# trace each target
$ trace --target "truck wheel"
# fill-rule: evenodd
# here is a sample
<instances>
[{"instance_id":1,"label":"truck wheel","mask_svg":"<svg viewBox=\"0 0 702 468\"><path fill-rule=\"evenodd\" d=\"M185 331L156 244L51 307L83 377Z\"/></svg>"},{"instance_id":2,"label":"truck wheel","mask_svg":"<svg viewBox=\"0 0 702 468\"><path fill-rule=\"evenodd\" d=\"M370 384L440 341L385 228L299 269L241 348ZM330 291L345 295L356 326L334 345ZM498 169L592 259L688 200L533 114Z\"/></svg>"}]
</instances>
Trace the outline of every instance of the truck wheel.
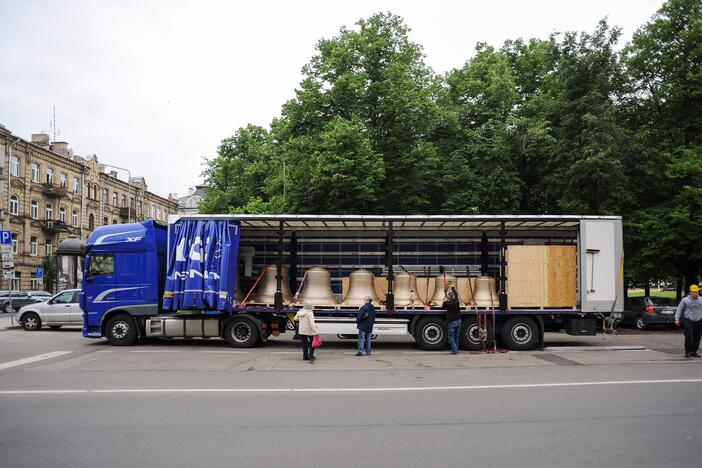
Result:
<instances>
[{"instance_id":1,"label":"truck wheel","mask_svg":"<svg viewBox=\"0 0 702 468\"><path fill-rule=\"evenodd\" d=\"M247 348L255 346L258 342L260 338L258 330L255 324L249 318L236 318L229 321L224 329L224 337L230 347L241 348Z\"/></svg>"},{"instance_id":2,"label":"truck wheel","mask_svg":"<svg viewBox=\"0 0 702 468\"><path fill-rule=\"evenodd\" d=\"M472 317L462 321L460 336L460 346L466 350L482 350L484 342L486 346L490 346L494 340L494 330L491 322L489 321L478 328L477 318ZM484 336L482 337L484 341L481 341L481 329Z\"/></svg>"},{"instance_id":3,"label":"truck wheel","mask_svg":"<svg viewBox=\"0 0 702 468\"><path fill-rule=\"evenodd\" d=\"M634 323L636 328L639 330L645 330L647 327L647 323L645 319L642 315L638 315L640 316L637 316Z\"/></svg>"},{"instance_id":4,"label":"truck wheel","mask_svg":"<svg viewBox=\"0 0 702 468\"><path fill-rule=\"evenodd\" d=\"M537 345L539 337L538 328L534 320L528 317L512 317L507 320L503 326L501 335L504 342L508 349L517 351L526 350L531 350Z\"/></svg>"},{"instance_id":5,"label":"truck wheel","mask_svg":"<svg viewBox=\"0 0 702 468\"><path fill-rule=\"evenodd\" d=\"M415 341L421 349L428 350L441 350L446 348L447 344L447 326L444 319L436 317L423 317L417 324L414 334Z\"/></svg>"},{"instance_id":6,"label":"truck wheel","mask_svg":"<svg viewBox=\"0 0 702 468\"><path fill-rule=\"evenodd\" d=\"M105 335L111 345L120 346L132 346L136 341L138 336L134 320L129 315L121 314L112 317L108 320L105 329Z\"/></svg>"},{"instance_id":7,"label":"truck wheel","mask_svg":"<svg viewBox=\"0 0 702 468\"><path fill-rule=\"evenodd\" d=\"M36 313L31 312L26 314L22 318L21 323L23 328L28 331L35 331L41 329L42 325L41 319L39 317Z\"/></svg>"}]
</instances>

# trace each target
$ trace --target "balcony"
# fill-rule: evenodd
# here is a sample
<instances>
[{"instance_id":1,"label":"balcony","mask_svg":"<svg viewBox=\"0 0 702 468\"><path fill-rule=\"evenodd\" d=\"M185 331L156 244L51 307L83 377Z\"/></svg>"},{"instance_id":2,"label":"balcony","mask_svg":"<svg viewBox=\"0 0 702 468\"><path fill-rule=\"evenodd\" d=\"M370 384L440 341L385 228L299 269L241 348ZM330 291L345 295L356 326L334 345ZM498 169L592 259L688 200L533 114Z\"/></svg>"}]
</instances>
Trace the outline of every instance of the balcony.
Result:
<instances>
[{"instance_id":1,"label":"balcony","mask_svg":"<svg viewBox=\"0 0 702 468\"><path fill-rule=\"evenodd\" d=\"M52 220L47 220L42 223L42 230L47 233L54 234L60 232L66 232L68 229L66 223L62 221Z\"/></svg>"},{"instance_id":2,"label":"balcony","mask_svg":"<svg viewBox=\"0 0 702 468\"><path fill-rule=\"evenodd\" d=\"M53 183L45 183L41 185L45 196L55 198L59 198L67 196L67 188Z\"/></svg>"},{"instance_id":3,"label":"balcony","mask_svg":"<svg viewBox=\"0 0 702 468\"><path fill-rule=\"evenodd\" d=\"M119 211L119 214L121 218L127 219L131 217L132 221L136 219L136 209L134 208L121 207ZM130 212L131 212L131 216L130 217Z\"/></svg>"}]
</instances>

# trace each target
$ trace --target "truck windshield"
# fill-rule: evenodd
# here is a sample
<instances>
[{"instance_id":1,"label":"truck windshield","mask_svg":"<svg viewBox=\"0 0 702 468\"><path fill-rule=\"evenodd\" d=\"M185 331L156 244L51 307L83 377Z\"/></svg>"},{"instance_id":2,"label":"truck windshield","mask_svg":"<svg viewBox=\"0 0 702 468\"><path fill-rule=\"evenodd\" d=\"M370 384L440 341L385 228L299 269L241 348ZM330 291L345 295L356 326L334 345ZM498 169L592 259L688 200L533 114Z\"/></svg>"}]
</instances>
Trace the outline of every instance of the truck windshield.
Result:
<instances>
[{"instance_id":1,"label":"truck windshield","mask_svg":"<svg viewBox=\"0 0 702 468\"><path fill-rule=\"evenodd\" d=\"M114 256L111 254L107 255L92 255L90 258L88 272L88 276L105 275L110 275L114 273Z\"/></svg>"}]
</instances>

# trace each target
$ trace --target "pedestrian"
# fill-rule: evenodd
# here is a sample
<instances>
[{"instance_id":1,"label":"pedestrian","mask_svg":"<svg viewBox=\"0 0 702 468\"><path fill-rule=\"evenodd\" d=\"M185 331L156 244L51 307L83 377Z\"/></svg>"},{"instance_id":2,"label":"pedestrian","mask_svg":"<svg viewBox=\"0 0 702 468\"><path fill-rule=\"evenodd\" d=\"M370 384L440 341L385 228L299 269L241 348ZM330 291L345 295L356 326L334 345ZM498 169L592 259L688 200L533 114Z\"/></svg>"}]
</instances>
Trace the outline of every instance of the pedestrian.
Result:
<instances>
[{"instance_id":1,"label":"pedestrian","mask_svg":"<svg viewBox=\"0 0 702 468\"><path fill-rule=\"evenodd\" d=\"M356 317L358 333L358 351L355 356L362 356L365 350L365 355L371 355L371 338L376 315L375 307L372 304L372 297L366 296L364 299L364 304L357 312L357 317Z\"/></svg>"},{"instance_id":2,"label":"pedestrian","mask_svg":"<svg viewBox=\"0 0 702 468\"><path fill-rule=\"evenodd\" d=\"M702 298L699 297L699 288L696 284L689 287L689 295L682 299L675 313L675 325L679 327L682 320L684 331L684 336L685 358L695 357L699 358L701 356L696 352L698 351L702 334Z\"/></svg>"},{"instance_id":3,"label":"pedestrian","mask_svg":"<svg viewBox=\"0 0 702 468\"><path fill-rule=\"evenodd\" d=\"M313 361L316 359L314 355L314 348L312 344L314 337L319 334L318 330L315 323L314 313L310 304L305 302L302 309L298 310L294 318L295 321L299 323L298 328L298 333L301 339L303 354L303 360Z\"/></svg>"},{"instance_id":4,"label":"pedestrian","mask_svg":"<svg viewBox=\"0 0 702 468\"><path fill-rule=\"evenodd\" d=\"M458 300L456 289L452 287L447 293L447 300L442 303L442 308L446 310L446 318L448 334L448 338L451 349L451 354L454 355L458 354L459 346L459 339L461 326L460 311L460 304Z\"/></svg>"}]
</instances>

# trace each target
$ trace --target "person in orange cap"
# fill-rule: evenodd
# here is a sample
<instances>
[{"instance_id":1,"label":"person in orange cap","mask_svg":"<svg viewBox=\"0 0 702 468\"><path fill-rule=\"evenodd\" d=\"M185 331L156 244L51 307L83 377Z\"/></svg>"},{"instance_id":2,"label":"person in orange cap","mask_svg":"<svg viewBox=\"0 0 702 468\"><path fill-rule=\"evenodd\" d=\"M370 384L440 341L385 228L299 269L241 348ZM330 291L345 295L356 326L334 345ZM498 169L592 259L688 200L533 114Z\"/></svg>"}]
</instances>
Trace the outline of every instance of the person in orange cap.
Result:
<instances>
[{"instance_id":1,"label":"person in orange cap","mask_svg":"<svg viewBox=\"0 0 702 468\"><path fill-rule=\"evenodd\" d=\"M689 291L689 295L682 299L675 313L675 323L679 328L681 319L684 327L685 347L685 358L695 357L699 358L700 356L697 352L699 348L700 340L702 336L702 298L699 297L699 287L696 285L691 285Z\"/></svg>"}]
</instances>

